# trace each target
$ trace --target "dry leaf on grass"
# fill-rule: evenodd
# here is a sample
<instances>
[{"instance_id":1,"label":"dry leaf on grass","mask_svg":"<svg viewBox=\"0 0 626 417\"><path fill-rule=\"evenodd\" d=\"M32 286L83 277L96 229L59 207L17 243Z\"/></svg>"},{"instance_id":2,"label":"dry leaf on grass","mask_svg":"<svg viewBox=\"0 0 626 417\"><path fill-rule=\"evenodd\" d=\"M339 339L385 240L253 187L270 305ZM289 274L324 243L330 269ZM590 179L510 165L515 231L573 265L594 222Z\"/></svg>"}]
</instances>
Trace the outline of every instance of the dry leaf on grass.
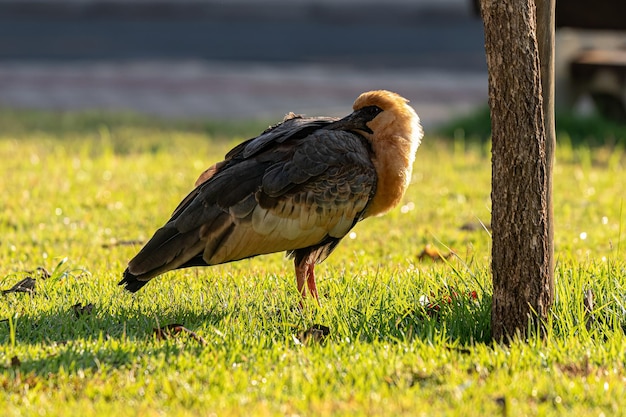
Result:
<instances>
[{"instance_id":1,"label":"dry leaf on grass","mask_svg":"<svg viewBox=\"0 0 626 417\"><path fill-rule=\"evenodd\" d=\"M15 293L21 292L22 293L35 293L36 279L41 279L45 280L51 277L51 273L44 267L39 266L34 270L29 270L23 272L26 276L12 287L6 290L2 290L2 294Z\"/></svg>"},{"instance_id":2,"label":"dry leaf on grass","mask_svg":"<svg viewBox=\"0 0 626 417\"><path fill-rule=\"evenodd\" d=\"M74 313L77 318L83 315L87 315L92 313L94 306L92 303L89 303L84 306L83 307L82 303L78 303L74 305L73 304L72 309Z\"/></svg>"},{"instance_id":3,"label":"dry leaf on grass","mask_svg":"<svg viewBox=\"0 0 626 417\"><path fill-rule=\"evenodd\" d=\"M30 277L26 277L18 282L14 286L9 289L1 291L4 294L21 292L26 293L33 293L35 288L36 282L35 278Z\"/></svg>"},{"instance_id":4,"label":"dry leaf on grass","mask_svg":"<svg viewBox=\"0 0 626 417\"><path fill-rule=\"evenodd\" d=\"M303 344L307 344L311 342L315 342L319 343L323 342L330 333L330 327L318 324L313 324L310 328L299 333L298 338Z\"/></svg>"},{"instance_id":5,"label":"dry leaf on grass","mask_svg":"<svg viewBox=\"0 0 626 417\"><path fill-rule=\"evenodd\" d=\"M424 248L417 256L418 260L422 261L425 259L429 259L435 262L451 258L454 254L453 250L447 254L443 254L431 244L427 244Z\"/></svg>"},{"instance_id":6,"label":"dry leaf on grass","mask_svg":"<svg viewBox=\"0 0 626 417\"><path fill-rule=\"evenodd\" d=\"M21 366L21 362L17 356L13 356L10 361L11 361L11 367L16 368Z\"/></svg>"},{"instance_id":7,"label":"dry leaf on grass","mask_svg":"<svg viewBox=\"0 0 626 417\"><path fill-rule=\"evenodd\" d=\"M176 324L171 324L157 328L153 329L155 335L157 339L162 340L175 336L181 333L185 333L195 340L203 346L207 344L206 340L194 332L184 327L183 325L174 323Z\"/></svg>"}]
</instances>

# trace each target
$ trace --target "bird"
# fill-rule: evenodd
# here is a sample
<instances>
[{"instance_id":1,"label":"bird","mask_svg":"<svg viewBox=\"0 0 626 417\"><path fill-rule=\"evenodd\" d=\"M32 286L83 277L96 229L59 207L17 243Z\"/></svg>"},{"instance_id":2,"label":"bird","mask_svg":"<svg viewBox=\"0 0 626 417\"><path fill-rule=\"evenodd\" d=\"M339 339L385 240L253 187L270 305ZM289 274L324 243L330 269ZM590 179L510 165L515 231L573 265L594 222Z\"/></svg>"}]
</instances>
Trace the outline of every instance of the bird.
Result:
<instances>
[{"instance_id":1,"label":"bird","mask_svg":"<svg viewBox=\"0 0 626 417\"><path fill-rule=\"evenodd\" d=\"M169 271L190 267L211 266L282 251L293 259L298 293L305 299L307 286L311 296L319 303L314 266L324 261L356 224L366 218L385 214L400 202L411 180L413 163L423 135L419 117L406 99L396 93L384 90L375 90L361 93L353 103L353 111L346 117L307 117L290 113L279 123L266 129L258 136L240 143L227 153L224 159L204 171L195 183L195 187L177 206L170 218L129 262L119 285L134 293L155 277Z\"/></svg>"}]
</instances>

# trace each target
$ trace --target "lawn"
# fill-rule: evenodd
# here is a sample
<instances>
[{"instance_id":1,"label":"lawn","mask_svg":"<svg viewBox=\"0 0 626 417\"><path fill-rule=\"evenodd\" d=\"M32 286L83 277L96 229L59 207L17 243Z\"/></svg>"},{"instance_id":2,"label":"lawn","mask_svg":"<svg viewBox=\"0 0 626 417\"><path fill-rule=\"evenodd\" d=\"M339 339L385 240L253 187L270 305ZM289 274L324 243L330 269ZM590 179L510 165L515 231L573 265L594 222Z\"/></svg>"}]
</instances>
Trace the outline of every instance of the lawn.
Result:
<instances>
[{"instance_id":1,"label":"lawn","mask_svg":"<svg viewBox=\"0 0 626 417\"><path fill-rule=\"evenodd\" d=\"M0 111L0 190L0 289L8 290L24 278L34 278L34 292L8 292L0 296L0 407L4 415L161 416L385 415L389 416L550 415L603 416L626 415L626 212L625 140L592 146L560 134L554 177L556 272L556 299L545 340L530 336L507 347L490 342L490 165L488 144L466 139L457 128L454 140L427 134L416 160L412 184L401 206L385 216L361 222L317 272L322 304L299 309L292 264L281 253L205 269L189 269L163 275L133 296L117 286L125 265L190 190L198 174L239 141L264 128L264 124L172 124L127 116L20 113Z\"/></svg>"}]
</instances>

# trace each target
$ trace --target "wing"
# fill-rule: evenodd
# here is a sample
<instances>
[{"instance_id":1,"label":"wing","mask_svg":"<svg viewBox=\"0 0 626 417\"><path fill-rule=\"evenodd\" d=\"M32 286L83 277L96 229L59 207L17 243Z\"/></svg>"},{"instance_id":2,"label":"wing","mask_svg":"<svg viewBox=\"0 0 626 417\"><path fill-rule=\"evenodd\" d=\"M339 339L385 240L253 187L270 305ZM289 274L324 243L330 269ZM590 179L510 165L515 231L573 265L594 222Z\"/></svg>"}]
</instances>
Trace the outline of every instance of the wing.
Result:
<instances>
[{"instance_id":1,"label":"wing","mask_svg":"<svg viewBox=\"0 0 626 417\"><path fill-rule=\"evenodd\" d=\"M331 239L340 240L360 220L362 214L375 190L376 174L369 158L368 150L359 136L345 132L331 132L321 130L301 141L283 157L276 161L274 151L259 155L258 160L273 159L264 172L258 189L244 198L229 206L230 224L226 226L227 232L218 239L208 238L202 258L209 264L216 264L267 253L300 249L318 245ZM184 231L199 225L195 220L190 224L180 221L179 229ZM183 212L181 219L189 220L196 217Z\"/></svg>"},{"instance_id":2,"label":"wing","mask_svg":"<svg viewBox=\"0 0 626 417\"><path fill-rule=\"evenodd\" d=\"M244 142L232 150L226 155L226 159L232 158L238 155L248 158L271 146L290 140L297 140L306 137L314 132L327 126L340 119L329 117L305 117L291 113L280 124L270 127L259 136Z\"/></svg>"},{"instance_id":3,"label":"wing","mask_svg":"<svg viewBox=\"0 0 626 417\"><path fill-rule=\"evenodd\" d=\"M320 129L319 125L325 126L334 119L313 122L314 128L297 118L282 124L284 132L292 131L291 136L284 134L267 139L272 130L237 147L227 155L227 159L200 177L204 181L183 200L168 223L156 232L154 236L130 263L125 278L129 289L129 276L144 281L168 270L189 266L218 264L278 251L292 251L322 244L330 240L339 240L360 220L363 212L375 191L376 174L370 159L370 149L364 138L349 132ZM294 130L296 122L299 128Z\"/></svg>"}]
</instances>

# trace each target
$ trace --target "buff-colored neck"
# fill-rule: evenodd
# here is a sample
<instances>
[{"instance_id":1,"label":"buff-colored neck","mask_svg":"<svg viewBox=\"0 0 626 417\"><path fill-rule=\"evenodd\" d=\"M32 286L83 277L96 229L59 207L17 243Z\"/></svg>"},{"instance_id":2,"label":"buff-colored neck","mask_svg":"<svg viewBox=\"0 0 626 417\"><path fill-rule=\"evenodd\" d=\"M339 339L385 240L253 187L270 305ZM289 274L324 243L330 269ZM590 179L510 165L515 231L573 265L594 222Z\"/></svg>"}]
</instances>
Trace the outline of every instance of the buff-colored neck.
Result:
<instances>
[{"instance_id":1,"label":"buff-colored neck","mask_svg":"<svg viewBox=\"0 0 626 417\"><path fill-rule=\"evenodd\" d=\"M422 138L423 134L419 118L413 109L407 105L408 101L395 93L380 90L363 93L355 102L353 107L355 111L368 106L376 106L384 110L367 124L369 131L357 131L371 143L373 154L372 161L375 167L377 175L377 181L376 192L369 204L365 214L366 217L383 214L398 204L401 200L411 180L412 168L416 152Z\"/></svg>"},{"instance_id":2,"label":"buff-colored neck","mask_svg":"<svg viewBox=\"0 0 626 417\"><path fill-rule=\"evenodd\" d=\"M411 180L412 170L416 148L412 142L404 138L392 137L387 139L377 140L372 144L374 153L373 163L377 173L377 183L375 195L369 204L366 213L366 217L380 215L385 213L397 205L401 200Z\"/></svg>"}]
</instances>

